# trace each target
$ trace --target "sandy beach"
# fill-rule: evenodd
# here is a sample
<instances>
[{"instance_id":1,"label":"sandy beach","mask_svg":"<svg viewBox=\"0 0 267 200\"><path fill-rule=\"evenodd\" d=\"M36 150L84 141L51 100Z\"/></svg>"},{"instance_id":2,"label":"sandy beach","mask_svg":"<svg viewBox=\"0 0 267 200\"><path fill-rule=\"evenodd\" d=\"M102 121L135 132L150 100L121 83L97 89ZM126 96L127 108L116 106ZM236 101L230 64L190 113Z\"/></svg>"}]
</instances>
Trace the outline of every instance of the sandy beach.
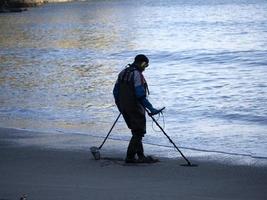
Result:
<instances>
[{"instance_id":1,"label":"sandy beach","mask_svg":"<svg viewBox=\"0 0 267 200\"><path fill-rule=\"evenodd\" d=\"M23 194L27 194L27 199L35 200L84 199L112 199L116 200L135 199L156 199L206 200L208 199L263 200L267 199L267 167L263 165L259 166L249 165L234 165L209 161L211 160L203 158L199 159L193 158L193 162L197 162L198 167L181 167L180 164L184 162L181 158L176 159L160 158L161 162L154 164L144 164L136 166L125 166L122 160L124 155L123 151L119 152L113 149L111 140L106 148L109 149L109 153L103 152L105 158L99 161L95 161L90 154L89 147L92 143L102 140L88 136L84 136L88 140L74 135L43 133L37 133L20 130L8 129L0 128L0 199L11 200L19 199ZM69 148L76 146L82 147L80 148ZM82 148L88 145L88 149ZM112 160L117 157L119 160Z\"/></svg>"}]
</instances>

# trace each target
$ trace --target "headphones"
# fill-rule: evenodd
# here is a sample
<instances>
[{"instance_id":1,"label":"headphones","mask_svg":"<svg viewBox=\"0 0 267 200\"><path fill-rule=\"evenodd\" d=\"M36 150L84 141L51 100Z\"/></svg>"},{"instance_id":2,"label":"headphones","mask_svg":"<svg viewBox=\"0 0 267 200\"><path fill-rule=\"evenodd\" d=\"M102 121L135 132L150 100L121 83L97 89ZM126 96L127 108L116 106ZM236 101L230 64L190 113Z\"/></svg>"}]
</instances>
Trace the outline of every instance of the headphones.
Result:
<instances>
[{"instance_id":1,"label":"headphones","mask_svg":"<svg viewBox=\"0 0 267 200\"><path fill-rule=\"evenodd\" d=\"M142 69L144 69L150 65L148 63L143 61L140 66L141 66Z\"/></svg>"}]
</instances>

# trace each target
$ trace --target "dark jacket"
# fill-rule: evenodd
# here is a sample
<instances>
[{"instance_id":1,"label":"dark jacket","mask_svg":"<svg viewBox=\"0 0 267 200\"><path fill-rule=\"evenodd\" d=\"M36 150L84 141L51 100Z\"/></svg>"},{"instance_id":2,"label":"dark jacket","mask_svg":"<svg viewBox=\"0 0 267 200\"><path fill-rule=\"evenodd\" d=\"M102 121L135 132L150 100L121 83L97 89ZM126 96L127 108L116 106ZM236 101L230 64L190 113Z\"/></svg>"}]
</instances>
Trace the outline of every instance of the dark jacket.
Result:
<instances>
[{"instance_id":1,"label":"dark jacket","mask_svg":"<svg viewBox=\"0 0 267 200\"><path fill-rule=\"evenodd\" d=\"M146 121L145 116L145 111L144 107L149 109L153 107L152 106L147 99L148 87L145 79L142 73L136 65L132 64L127 67L119 73L118 78L114 87L113 92L116 104L118 108L122 114L128 126L132 131L134 133L145 133L145 125Z\"/></svg>"}]
</instances>

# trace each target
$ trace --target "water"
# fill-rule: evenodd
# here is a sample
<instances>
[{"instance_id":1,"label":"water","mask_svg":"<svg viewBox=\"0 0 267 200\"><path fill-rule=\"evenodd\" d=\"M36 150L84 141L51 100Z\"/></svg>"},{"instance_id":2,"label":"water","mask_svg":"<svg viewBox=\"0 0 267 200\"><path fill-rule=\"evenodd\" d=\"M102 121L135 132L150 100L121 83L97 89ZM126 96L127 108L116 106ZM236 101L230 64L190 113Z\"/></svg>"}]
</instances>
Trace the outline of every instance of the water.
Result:
<instances>
[{"instance_id":1,"label":"water","mask_svg":"<svg viewBox=\"0 0 267 200\"><path fill-rule=\"evenodd\" d=\"M105 136L118 114L111 92L118 73L126 64L131 63L136 54L145 53L150 59L150 67L144 72L151 90L150 101L157 107L166 106L165 117L165 130L179 147L192 148L197 150L222 152L230 154L249 155L253 157L267 157L267 10L267 2L263 0L243 0L227 1L223 0L159 1L123 1L93 1L58 4L49 4L21 13L0 14L0 126L36 130L70 133L82 133L101 137ZM171 146L163 134L153 130L150 120L147 125L148 132L144 142L166 146ZM128 140L130 136L128 129L121 118L112 135L113 139ZM162 118L158 121L163 125Z\"/></svg>"}]
</instances>

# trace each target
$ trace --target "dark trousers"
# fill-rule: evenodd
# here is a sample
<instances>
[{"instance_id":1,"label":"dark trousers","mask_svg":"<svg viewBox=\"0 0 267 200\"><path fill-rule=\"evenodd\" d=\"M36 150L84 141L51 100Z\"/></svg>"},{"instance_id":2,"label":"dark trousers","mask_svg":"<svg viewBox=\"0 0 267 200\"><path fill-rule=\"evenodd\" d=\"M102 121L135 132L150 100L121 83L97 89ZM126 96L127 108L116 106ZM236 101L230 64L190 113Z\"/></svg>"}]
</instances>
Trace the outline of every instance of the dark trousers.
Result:
<instances>
[{"instance_id":1,"label":"dark trousers","mask_svg":"<svg viewBox=\"0 0 267 200\"><path fill-rule=\"evenodd\" d=\"M139 158L145 157L144 156L144 151L142 141L143 136L139 135L136 135L134 133L129 143L127 151L127 158L130 159L134 159L136 154Z\"/></svg>"},{"instance_id":2,"label":"dark trousers","mask_svg":"<svg viewBox=\"0 0 267 200\"><path fill-rule=\"evenodd\" d=\"M146 121L145 110L141 104L137 103L135 101L128 103L130 102L125 102L125 99L122 99L120 106L120 109L119 109L122 114L125 121L128 127L131 131L132 133L132 137L129 143L127 151L127 158L130 159L134 159L136 154L141 159L144 155L144 151L142 142L142 138L143 138L146 132Z\"/></svg>"},{"instance_id":3,"label":"dark trousers","mask_svg":"<svg viewBox=\"0 0 267 200\"><path fill-rule=\"evenodd\" d=\"M132 133L132 137L129 143L127 151L127 158L130 159L134 159L136 154L139 158L145 157L144 156L144 151L142 142L142 138L143 138L146 132L146 122L145 113L143 113L143 110L141 110L135 109L137 110L132 110L129 112L123 112L122 110L122 114L128 127L131 131Z\"/></svg>"},{"instance_id":4,"label":"dark trousers","mask_svg":"<svg viewBox=\"0 0 267 200\"><path fill-rule=\"evenodd\" d=\"M133 135L137 135L144 136L144 135L146 132L146 119L145 115L144 110L140 109L133 109L128 111L122 110L121 112L126 123L128 127L131 131Z\"/></svg>"}]
</instances>

